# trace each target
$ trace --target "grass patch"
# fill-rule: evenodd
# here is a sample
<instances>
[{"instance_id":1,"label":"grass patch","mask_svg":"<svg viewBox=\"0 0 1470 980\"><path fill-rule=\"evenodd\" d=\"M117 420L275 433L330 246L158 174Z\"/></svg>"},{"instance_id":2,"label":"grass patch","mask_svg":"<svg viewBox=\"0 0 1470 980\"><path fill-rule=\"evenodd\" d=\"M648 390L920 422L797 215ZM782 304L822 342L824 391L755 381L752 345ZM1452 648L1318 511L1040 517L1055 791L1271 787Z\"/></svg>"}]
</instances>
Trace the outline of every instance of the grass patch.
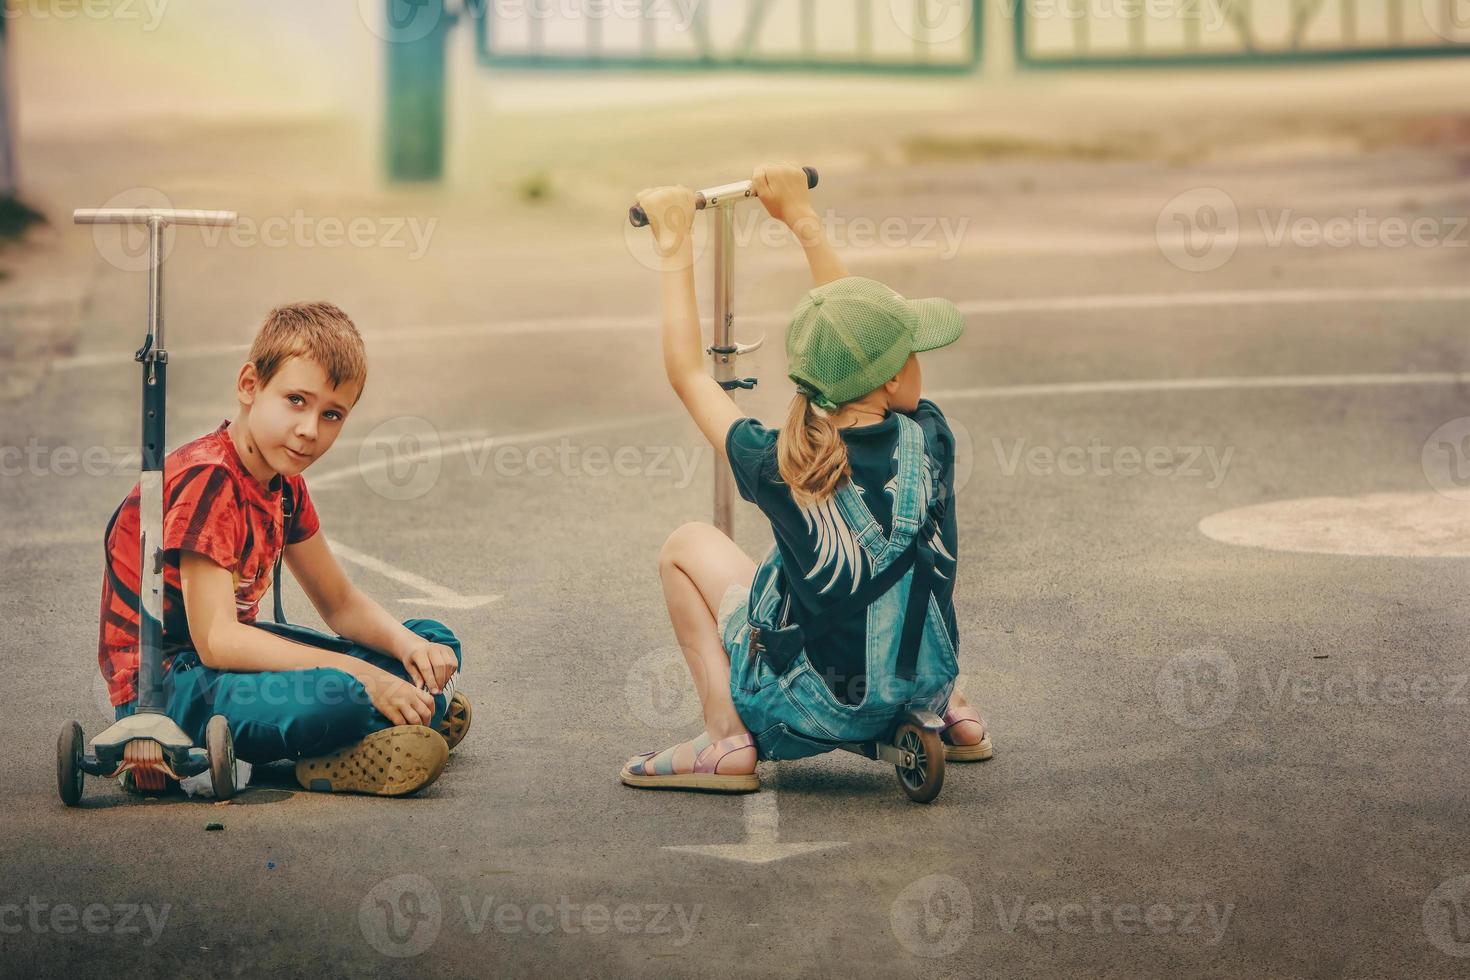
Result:
<instances>
[{"instance_id":1,"label":"grass patch","mask_svg":"<svg viewBox=\"0 0 1470 980\"><path fill-rule=\"evenodd\" d=\"M1097 162L1138 159L1149 154L1155 147L1153 138L1142 134L1095 143L1048 140L1017 136L975 134L946 136L930 135L912 137L904 141L904 150L909 163L946 162L1024 158L1057 159Z\"/></svg>"},{"instance_id":2,"label":"grass patch","mask_svg":"<svg viewBox=\"0 0 1470 980\"><path fill-rule=\"evenodd\" d=\"M545 172L537 172L522 179L517 186L517 195L521 200L531 203L540 203L549 199L552 194L552 186L550 178Z\"/></svg>"}]
</instances>

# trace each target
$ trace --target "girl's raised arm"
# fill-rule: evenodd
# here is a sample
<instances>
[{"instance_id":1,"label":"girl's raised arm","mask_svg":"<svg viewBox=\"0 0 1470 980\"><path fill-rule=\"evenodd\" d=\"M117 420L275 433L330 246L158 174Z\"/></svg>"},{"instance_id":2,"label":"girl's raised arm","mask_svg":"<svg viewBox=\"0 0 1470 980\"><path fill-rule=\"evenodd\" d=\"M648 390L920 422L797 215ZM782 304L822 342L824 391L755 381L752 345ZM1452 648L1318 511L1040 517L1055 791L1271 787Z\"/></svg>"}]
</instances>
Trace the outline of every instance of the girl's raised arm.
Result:
<instances>
[{"instance_id":1,"label":"girl's raised arm","mask_svg":"<svg viewBox=\"0 0 1470 980\"><path fill-rule=\"evenodd\" d=\"M725 438L732 424L745 416L725 390L712 377L705 366L701 327L695 289L692 226L696 209L694 192L684 186L651 188L637 194L637 201L646 213L660 263L663 354L667 378L695 422L720 457L725 455Z\"/></svg>"}]
</instances>

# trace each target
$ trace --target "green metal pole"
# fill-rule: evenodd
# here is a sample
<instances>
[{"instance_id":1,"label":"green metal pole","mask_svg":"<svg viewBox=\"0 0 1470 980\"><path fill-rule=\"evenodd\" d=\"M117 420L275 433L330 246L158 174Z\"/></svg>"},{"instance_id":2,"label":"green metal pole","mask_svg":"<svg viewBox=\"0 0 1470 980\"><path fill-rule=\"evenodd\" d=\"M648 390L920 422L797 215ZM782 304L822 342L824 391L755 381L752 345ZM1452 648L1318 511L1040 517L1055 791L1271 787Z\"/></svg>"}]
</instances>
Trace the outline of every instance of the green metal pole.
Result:
<instances>
[{"instance_id":1,"label":"green metal pole","mask_svg":"<svg viewBox=\"0 0 1470 980\"><path fill-rule=\"evenodd\" d=\"M446 128L446 39L454 18L444 8L444 0L386 0L385 58L386 62L386 107L384 141L387 174L391 181L437 181L443 177Z\"/></svg>"}]
</instances>

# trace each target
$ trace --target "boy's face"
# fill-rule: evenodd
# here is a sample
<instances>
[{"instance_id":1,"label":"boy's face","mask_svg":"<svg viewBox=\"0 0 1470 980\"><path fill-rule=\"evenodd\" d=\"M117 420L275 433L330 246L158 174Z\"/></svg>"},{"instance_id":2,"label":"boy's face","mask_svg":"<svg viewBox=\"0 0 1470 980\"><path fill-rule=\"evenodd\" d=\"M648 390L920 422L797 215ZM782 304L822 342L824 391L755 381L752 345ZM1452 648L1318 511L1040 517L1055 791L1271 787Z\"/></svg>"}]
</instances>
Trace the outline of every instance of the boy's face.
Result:
<instances>
[{"instance_id":1,"label":"boy's face","mask_svg":"<svg viewBox=\"0 0 1470 980\"><path fill-rule=\"evenodd\" d=\"M328 450L338 436L348 413L361 392L361 385L355 381L333 388L322 368L314 361L300 356L290 358L262 389L253 363L247 363L241 370L237 395L242 403L249 405L249 429L251 437L271 470L284 476L298 475Z\"/></svg>"}]
</instances>

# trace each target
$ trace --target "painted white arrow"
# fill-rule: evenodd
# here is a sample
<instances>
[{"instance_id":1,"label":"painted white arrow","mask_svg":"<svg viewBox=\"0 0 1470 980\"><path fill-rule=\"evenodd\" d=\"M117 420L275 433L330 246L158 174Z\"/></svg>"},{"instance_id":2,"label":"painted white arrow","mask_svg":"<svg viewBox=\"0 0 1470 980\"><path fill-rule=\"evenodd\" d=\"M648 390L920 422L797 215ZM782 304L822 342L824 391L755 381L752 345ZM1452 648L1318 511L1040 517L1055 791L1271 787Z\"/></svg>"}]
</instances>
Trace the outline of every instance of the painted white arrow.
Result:
<instances>
[{"instance_id":1,"label":"painted white arrow","mask_svg":"<svg viewBox=\"0 0 1470 980\"><path fill-rule=\"evenodd\" d=\"M776 789L774 785L744 796L744 821L746 840L738 844L691 845L666 845L663 849L752 864L766 864L803 854L845 846L847 842L832 841L799 843L780 843L779 838L779 818Z\"/></svg>"},{"instance_id":2,"label":"painted white arrow","mask_svg":"<svg viewBox=\"0 0 1470 980\"><path fill-rule=\"evenodd\" d=\"M419 591L423 595L404 598L399 601L416 603L420 605L469 610L503 598L499 595L464 596L415 574L398 568L371 556L361 553L334 540L330 540L330 546L334 554L344 560Z\"/></svg>"}]
</instances>

